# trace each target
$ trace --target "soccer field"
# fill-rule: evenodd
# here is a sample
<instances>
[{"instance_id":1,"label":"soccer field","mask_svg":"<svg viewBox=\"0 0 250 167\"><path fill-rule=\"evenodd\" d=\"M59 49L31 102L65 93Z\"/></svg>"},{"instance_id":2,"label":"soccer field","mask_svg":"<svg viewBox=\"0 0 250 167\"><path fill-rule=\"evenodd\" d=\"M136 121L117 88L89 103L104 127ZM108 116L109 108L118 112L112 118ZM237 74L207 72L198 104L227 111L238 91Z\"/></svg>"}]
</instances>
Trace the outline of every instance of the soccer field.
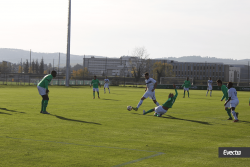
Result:
<instances>
[{"instance_id":1,"label":"soccer field","mask_svg":"<svg viewBox=\"0 0 250 167\"><path fill-rule=\"evenodd\" d=\"M221 101L222 91L213 91L212 97L206 97L206 90L190 90L190 98L182 98L184 92L178 89L179 96L171 109L161 117L154 117L152 113L142 115L143 109L148 110L156 106L150 99L146 99L138 111L126 111L127 105L136 106L144 92L144 88L111 87L111 94L103 94L103 86L100 90L100 98L92 99L93 90L89 87L70 87L50 86L50 100L47 110L51 115L40 114L41 99L35 86L4 86L0 85L0 166L71 166L85 166L89 167L102 166L110 167L115 166L140 167L145 166L150 167L155 166L206 167L250 166L250 158L218 158L218 147L250 147L250 108L248 104L250 93L239 91L238 95L240 103L236 109L239 114L239 122L235 123L227 120L228 116ZM156 99L161 105L166 101L169 93L174 93L174 89L156 89Z\"/></svg>"}]
</instances>

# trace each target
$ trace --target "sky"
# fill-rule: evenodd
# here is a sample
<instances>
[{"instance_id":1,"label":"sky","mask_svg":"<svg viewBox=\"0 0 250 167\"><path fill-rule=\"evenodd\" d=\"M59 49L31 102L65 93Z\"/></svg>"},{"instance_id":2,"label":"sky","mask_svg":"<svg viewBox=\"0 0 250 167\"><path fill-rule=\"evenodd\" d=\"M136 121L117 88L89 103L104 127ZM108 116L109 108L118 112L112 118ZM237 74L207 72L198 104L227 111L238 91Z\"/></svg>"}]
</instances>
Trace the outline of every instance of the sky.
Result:
<instances>
[{"instance_id":1,"label":"sky","mask_svg":"<svg viewBox=\"0 0 250 167\"><path fill-rule=\"evenodd\" d=\"M250 57L250 0L72 0L71 50L71 54L80 55L92 55L112 57L119 57L125 55L130 55L136 47L142 47L146 48L150 58L177 57L195 55L222 58L245 59ZM12 48L28 50L30 49L35 52L45 52L50 53L59 52L66 53L67 37L68 0L0 0L0 48Z\"/></svg>"}]
</instances>

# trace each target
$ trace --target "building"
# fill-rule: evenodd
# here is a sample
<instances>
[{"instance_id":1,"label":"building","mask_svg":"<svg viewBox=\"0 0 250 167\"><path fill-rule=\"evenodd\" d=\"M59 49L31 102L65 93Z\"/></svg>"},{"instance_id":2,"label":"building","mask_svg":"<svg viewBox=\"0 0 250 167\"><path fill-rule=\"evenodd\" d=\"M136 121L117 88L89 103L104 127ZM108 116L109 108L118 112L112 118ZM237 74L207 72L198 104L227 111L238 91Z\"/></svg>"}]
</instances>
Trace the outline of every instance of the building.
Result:
<instances>
[{"instance_id":1,"label":"building","mask_svg":"<svg viewBox=\"0 0 250 167\"><path fill-rule=\"evenodd\" d=\"M241 68L239 67L229 67L229 82L239 82L240 80L240 76Z\"/></svg>"},{"instance_id":2,"label":"building","mask_svg":"<svg viewBox=\"0 0 250 167\"><path fill-rule=\"evenodd\" d=\"M180 62L164 59L150 59L150 66L146 69L149 69L147 71L151 73L153 72L153 65L155 62L159 62L171 64L173 67L173 72L175 73L176 77L189 77L194 79L195 80L207 80L211 76L213 81L214 80L220 79L224 81L228 81L229 79L229 65L226 65L222 63L197 63L193 62L193 63ZM119 58L96 58L93 56L90 58L85 58L84 63L84 67L87 67L90 73L94 75L102 76L106 75L111 76L131 76L131 62L135 62L136 57L124 56L123 56Z\"/></svg>"}]
</instances>

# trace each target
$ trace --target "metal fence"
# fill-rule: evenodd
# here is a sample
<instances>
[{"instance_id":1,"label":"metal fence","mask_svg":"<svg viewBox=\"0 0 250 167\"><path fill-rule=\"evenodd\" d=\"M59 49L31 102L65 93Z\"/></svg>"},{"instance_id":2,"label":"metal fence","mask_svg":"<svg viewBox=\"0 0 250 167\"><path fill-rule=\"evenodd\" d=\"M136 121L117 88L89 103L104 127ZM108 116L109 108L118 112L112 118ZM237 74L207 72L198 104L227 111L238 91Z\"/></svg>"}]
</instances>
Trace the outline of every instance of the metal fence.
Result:
<instances>
[{"instance_id":1,"label":"metal fence","mask_svg":"<svg viewBox=\"0 0 250 167\"><path fill-rule=\"evenodd\" d=\"M42 79L45 75L30 74L16 73L7 73L1 74L0 72L0 85L37 85ZM139 81L135 82L135 78L129 77L107 77L110 81L110 85L121 86L136 86L145 85L145 79L143 78L139 79ZM72 86L79 86L90 85L91 82L93 78L93 76L78 77L74 77L71 75L69 84ZM52 80L50 84L51 85L56 85L61 86L65 85L65 75L57 75L57 77ZM103 86L105 77L103 76L97 76L97 78L100 82L101 86L102 84Z\"/></svg>"},{"instance_id":2,"label":"metal fence","mask_svg":"<svg viewBox=\"0 0 250 167\"><path fill-rule=\"evenodd\" d=\"M37 85L45 75L30 74L16 73L0 73L0 85ZM145 87L145 78L141 78L137 81L135 81L135 78L131 77L121 77L107 76L110 81L110 85L121 86L127 86L140 87L144 85ZM91 82L93 78L93 76L74 77L71 75L70 83L68 83L72 86L79 86L90 85ZM62 86L65 85L65 75L57 75L57 77L52 80L50 84L51 85L58 85ZM193 79L193 85L207 86L207 80L197 80ZM248 80L240 80L240 82L236 82L235 81L234 86L250 86L250 84ZM178 84L180 83L176 83L176 79L171 79L166 83L161 83L164 84ZM97 76L97 78L100 82L103 86L105 77L103 76ZM214 87L216 85L216 81L214 81L213 83ZM177 78L179 82L179 80L181 79ZM182 82L185 80L182 78L184 80L180 81Z\"/></svg>"}]
</instances>

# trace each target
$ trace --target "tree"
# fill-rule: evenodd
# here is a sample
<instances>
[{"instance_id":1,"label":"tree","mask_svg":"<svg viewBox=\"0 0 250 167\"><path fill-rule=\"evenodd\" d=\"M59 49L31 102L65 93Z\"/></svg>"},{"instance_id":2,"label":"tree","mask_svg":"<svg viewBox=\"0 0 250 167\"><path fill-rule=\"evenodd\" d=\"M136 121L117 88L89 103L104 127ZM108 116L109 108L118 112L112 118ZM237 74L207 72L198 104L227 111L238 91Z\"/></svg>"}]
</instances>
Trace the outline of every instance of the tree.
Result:
<instances>
[{"instance_id":1,"label":"tree","mask_svg":"<svg viewBox=\"0 0 250 167\"><path fill-rule=\"evenodd\" d=\"M31 66L31 72L34 73L35 73L35 61L33 59Z\"/></svg>"},{"instance_id":2,"label":"tree","mask_svg":"<svg viewBox=\"0 0 250 167\"><path fill-rule=\"evenodd\" d=\"M132 58L130 59L131 71L132 74L135 79L136 82L140 81L139 80L146 71L146 67L147 61L149 55L144 47L138 47L140 48L135 48L132 53Z\"/></svg>"},{"instance_id":3,"label":"tree","mask_svg":"<svg viewBox=\"0 0 250 167\"><path fill-rule=\"evenodd\" d=\"M172 65L167 63L163 63L159 61L160 62L155 62L153 66L153 78L157 80L158 83L160 83L160 78L163 77L175 77L175 74L173 72L173 67Z\"/></svg>"},{"instance_id":4,"label":"tree","mask_svg":"<svg viewBox=\"0 0 250 167\"><path fill-rule=\"evenodd\" d=\"M26 59L26 63L24 65L24 69L23 67L24 73L28 73L29 71L29 64L28 59Z\"/></svg>"},{"instance_id":5,"label":"tree","mask_svg":"<svg viewBox=\"0 0 250 167\"><path fill-rule=\"evenodd\" d=\"M39 65L38 60L36 60L35 65L35 73L38 74L39 74Z\"/></svg>"},{"instance_id":6,"label":"tree","mask_svg":"<svg viewBox=\"0 0 250 167\"><path fill-rule=\"evenodd\" d=\"M22 66L20 64L18 68L18 73L22 73Z\"/></svg>"},{"instance_id":7,"label":"tree","mask_svg":"<svg viewBox=\"0 0 250 167\"><path fill-rule=\"evenodd\" d=\"M40 62L39 70L39 74L44 74L44 64L43 57Z\"/></svg>"},{"instance_id":8,"label":"tree","mask_svg":"<svg viewBox=\"0 0 250 167\"><path fill-rule=\"evenodd\" d=\"M84 75L85 77L89 75L89 72L86 66L83 71L83 69L76 70L78 71L74 70L73 69L72 76L71 78L74 79L82 78Z\"/></svg>"}]
</instances>

